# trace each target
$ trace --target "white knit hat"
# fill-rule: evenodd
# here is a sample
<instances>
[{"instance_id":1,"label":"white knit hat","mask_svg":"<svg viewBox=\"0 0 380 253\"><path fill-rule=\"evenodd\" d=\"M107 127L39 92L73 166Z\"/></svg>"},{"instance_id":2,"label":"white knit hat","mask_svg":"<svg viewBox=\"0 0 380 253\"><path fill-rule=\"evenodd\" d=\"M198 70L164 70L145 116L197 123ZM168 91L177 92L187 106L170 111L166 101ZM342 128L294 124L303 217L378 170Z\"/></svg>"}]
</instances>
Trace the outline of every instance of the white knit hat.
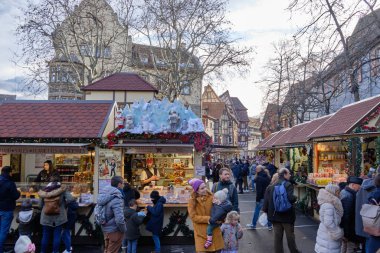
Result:
<instances>
[{"instance_id":1,"label":"white knit hat","mask_svg":"<svg viewBox=\"0 0 380 253\"><path fill-rule=\"evenodd\" d=\"M20 236L15 245L14 249L15 253L24 253L35 252L35 245L33 244L28 236Z\"/></svg>"},{"instance_id":2,"label":"white knit hat","mask_svg":"<svg viewBox=\"0 0 380 253\"><path fill-rule=\"evenodd\" d=\"M227 188L222 189L224 190L220 190L214 193L214 197L220 201L220 202L224 202L227 198L228 190Z\"/></svg>"}]
</instances>

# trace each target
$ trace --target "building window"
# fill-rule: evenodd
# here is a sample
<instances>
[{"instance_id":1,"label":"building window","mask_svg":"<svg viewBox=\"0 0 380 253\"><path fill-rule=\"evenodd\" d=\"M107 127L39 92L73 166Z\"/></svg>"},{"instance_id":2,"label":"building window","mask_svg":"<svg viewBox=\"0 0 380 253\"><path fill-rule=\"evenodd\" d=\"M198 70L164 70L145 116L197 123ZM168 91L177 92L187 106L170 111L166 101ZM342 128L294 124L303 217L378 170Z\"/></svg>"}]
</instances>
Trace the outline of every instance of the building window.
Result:
<instances>
[{"instance_id":1,"label":"building window","mask_svg":"<svg viewBox=\"0 0 380 253\"><path fill-rule=\"evenodd\" d=\"M182 84L181 95L190 95L191 93L191 82L186 80L187 81L183 81Z\"/></svg>"},{"instance_id":2,"label":"building window","mask_svg":"<svg viewBox=\"0 0 380 253\"><path fill-rule=\"evenodd\" d=\"M232 137L230 136L228 136L228 143L231 144L232 144Z\"/></svg>"},{"instance_id":3,"label":"building window","mask_svg":"<svg viewBox=\"0 0 380 253\"><path fill-rule=\"evenodd\" d=\"M79 46L80 52L80 54L83 56L92 56L92 47L88 44L82 44Z\"/></svg>"},{"instance_id":4,"label":"building window","mask_svg":"<svg viewBox=\"0 0 380 253\"><path fill-rule=\"evenodd\" d=\"M111 58L111 51L110 47L106 46L105 48L104 46L103 53L104 58Z\"/></svg>"},{"instance_id":5,"label":"building window","mask_svg":"<svg viewBox=\"0 0 380 253\"><path fill-rule=\"evenodd\" d=\"M146 64L148 63L148 55L144 54L140 56L141 63Z\"/></svg>"}]
</instances>

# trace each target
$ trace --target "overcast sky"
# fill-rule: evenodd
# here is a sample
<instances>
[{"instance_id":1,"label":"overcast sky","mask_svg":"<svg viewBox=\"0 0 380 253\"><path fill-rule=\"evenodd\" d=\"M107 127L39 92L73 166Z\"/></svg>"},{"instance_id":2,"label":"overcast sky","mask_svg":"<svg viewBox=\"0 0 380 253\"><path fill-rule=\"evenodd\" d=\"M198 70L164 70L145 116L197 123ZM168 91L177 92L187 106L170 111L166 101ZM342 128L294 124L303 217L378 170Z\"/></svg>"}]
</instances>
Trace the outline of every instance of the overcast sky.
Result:
<instances>
[{"instance_id":1,"label":"overcast sky","mask_svg":"<svg viewBox=\"0 0 380 253\"><path fill-rule=\"evenodd\" d=\"M222 83L212 83L219 95L227 89L229 89L231 95L239 98L248 109L249 116L255 116L260 114L265 108L263 108L263 94L260 88L253 83L260 79L261 69L271 55L273 51L271 43L290 36L294 33L296 23L300 24L303 21L298 17L297 21L290 20L290 16L286 9L288 1L284 0L230 0L228 18L232 22L234 34L242 39L242 45L254 46L256 51L250 74L245 78L241 78L236 76ZM0 0L0 93L13 94L17 94L19 98L25 98L14 79L20 76L20 72L11 61L12 55L12 50L17 50L17 42L14 36L14 31L17 24L18 6L24 1L20 0ZM46 98L46 94L35 98L36 99Z\"/></svg>"}]
</instances>

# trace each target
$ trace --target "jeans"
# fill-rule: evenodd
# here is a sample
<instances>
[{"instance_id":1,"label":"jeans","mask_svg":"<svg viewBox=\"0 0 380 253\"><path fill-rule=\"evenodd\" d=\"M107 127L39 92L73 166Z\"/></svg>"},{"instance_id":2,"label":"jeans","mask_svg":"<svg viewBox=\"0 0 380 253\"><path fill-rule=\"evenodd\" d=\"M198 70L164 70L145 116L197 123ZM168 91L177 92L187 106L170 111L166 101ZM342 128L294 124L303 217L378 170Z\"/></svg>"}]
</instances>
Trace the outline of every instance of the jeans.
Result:
<instances>
[{"instance_id":1,"label":"jeans","mask_svg":"<svg viewBox=\"0 0 380 253\"><path fill-rule=\"evenodd\" d=\"M71 232L70 228L65 228L63 231L62 236L62 240L65 246L65 248L67 252L71 252Z\"/></svg>"},{"instance_id":2,"label":"jeans","mask_svg":"<svg viewBox=\"0 0 380 253\"><path fill-rule=\"evenodd\" d=\"M137 244L138 240L137 239L135 240L128 240L128 242L127 253L136 253L137 251Z\"/></svg>"},{"instance_id":3,"label":"jeans","mask_svg":"<svg viewBox=\"0 0 380 253\"><path fill-rule=\"evenodd\" d=\"M294 224L286 223L281 223L275 222L274 224L273 222L274 234L274 245L275 253L282 253L284 252L283 245L283 234L285 230L285 232L288 246L290 253L298 253L300 252L297 248L295 240L294 228Z\"/></svg>"},{"instance_id":4,"label":"jeans","mask_svg":"<svg viewBox=\"0 0 380 253\"><path fill-rule=\"evenodd\" d=\"M253 227L256 227L257 221L259 217L261 209L262 209L264 201L264 199L262 199L258 202L256 202L255 210L254 213L253 217L252 222ZM270 221L268 221L268 227L271 227L272 225Z\"/></svg>"},{"instance_id":5,"label":"jeans","mask_svg":"<svg viewBox=\"0 0 380 253\"><path fill-rule=\"evenodd\" d=\"M155 245L155 252L160 252L160 239L158 235L154 235L153 233L152 237Z\"/></svg>"},{"instance_id":6,"label":"jeans","mask_svg":"<svg viewBox=\"0 0 380 253\"><path fill-rule=\"evenodd\" d=\"M367 248L366 247L367 252L371 253L373 252L377 252L378 249L380 249L380 237L372 236L371 235L369 239L366 240L368 241Z\"/></svg>"},{"instance_id":7,"label":"jeans","mask_svg":"<svg viewBox=\"0 0 380 253\"><path fill-rule=\"evenodd\" d=\"M62 226L53 227L47 226L43 226L42 236L41 247L41 253L46 253L48 244L49 244L51 235L53 234L53 253L58 253L59 251L60 244L61 238Z\"/></svg>"},{"instance_id":8,"label":"jeans","mask_svg":"<svg viewBox=\"0 0 380 253\"><path fill-rule=\"evenodd\" d=\"M4 244L8 234L13 218L13 211L0 211L0 253L3 253L4 251Z\"/></svg>"},{"instance_id":9,"label":"jeans","mask_svg":"<svg viewBox=\"0 0 380 253\"><path fill-rule=\"evenodd\" d=\"M206 232L207 236L212 236L213 234L213 230L219 226L218 224L209 224L208 223Z\"/></svg>"},{"instance_id":10,"label":"jeans","mask_svg":"<svg viewBox=\"0 0 380 253\"><path fill-rule=\"evenodd\" d=\"M254 184L255 185L254 179L254 175L252 175L251 181L252 191L256 191L255 190Z\"/></svg>"}]
</instances>

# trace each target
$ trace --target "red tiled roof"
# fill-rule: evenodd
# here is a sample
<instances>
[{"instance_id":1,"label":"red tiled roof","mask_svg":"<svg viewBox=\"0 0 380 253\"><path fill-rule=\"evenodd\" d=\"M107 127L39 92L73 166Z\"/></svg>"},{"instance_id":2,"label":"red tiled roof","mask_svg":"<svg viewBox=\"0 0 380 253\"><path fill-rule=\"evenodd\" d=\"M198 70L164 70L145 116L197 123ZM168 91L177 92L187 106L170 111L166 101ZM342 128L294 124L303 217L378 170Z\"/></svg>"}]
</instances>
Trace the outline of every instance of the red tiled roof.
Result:
<instances>
[{"instance_id":1,"label":"red tiled roof","mask_svg":"<svg viewBox=\"0 0 380 253\"><path fill-rule=\"evenodd\" d=\"M288 132L288 129L284 129L277 132L273 133L268 137L272 136L272 138L268 139L269 140L260 147L262 149L268 149L273 148L273 143L284 134L285 134L287 130Z\"/></svg>"},{"instance_id":2,"label":"red tiled roof","mask_svg":"<svg viewBox=\"0 0 380 253\"><path fill-rule=\"evenodd\" d=\"M281 140L283 136L287 134L291 129L289 128L285 128L287 129L282 129L276 136L269 141L268 142L265 146L267 147L271 147L275 146L275 142L276 143L280 140Z\"/></svg>"},{"instance_id":3,"label":"red tiled roof","mask_svg":"<svg viewBox=\"0 0 380 253\"><path fill-rule=\"evenodd\" d=\"M16 101L5 102L0 105L0 138L98 138L102 137L103 132L114 104L113 101L46 101Z\"/></svg>"},{"instance_id":4,"label":"red tiled roof","mask_svg":"<svg viewBox=\"0 0 380 253\"><path fill-rule=\"evenodd\" d=\"M288 144L305 143L307 142L309 138L308 136L321 126L322 124L332 116L332 114L319 118L315 119L306 123L309 123L303 128L294 136L286 142Z\"/></svg>"},{"instance_id":5,"label":"red tiled roof","mask_svg":"<svg viewBox=\"0 0 380 253\"><path fill-rule=\"evenodd\" d=\"M296 125L291 128L283 135L277 139L275 143L273 143L273 146L283 146L285 145L296 136L298 135L299 131L300 131L305 127L307 126L309 122L307 122L300 124Z\"/></svg>"},{"instance_id":6,"label":"red tiled roof","mask_svg":"<svg viewBox=\"0 0 380 253\"><path fill-rule=\"evenodd\" d=\"M380 106L380 95L374 97L351 104L344 107L339 110L331 117L327 120L315 131L309 135L309 138L313 138L329 136L340 135L346 134L351 132L358 124L365 117Z\"/></svg>"},{"instance_id":7,"label":"red tiled roof","mask_svg":"<svg viewBox=\"0 0 380 253\"><path fill-rule=\"evenodd\" d=\"M93 83L82 88L82 90L87 91L144 91L148 91L159 92L155 87L140 76L135 73L129 73L121 72L119 73L115 73L109 76L99 80Z\"/></svg>"},{"instance_id":8,"label":"red tiled roof","mask_svg":"<svg viewBox=\"0 0 380 253\"><path fill-rule=\"evenodd\" d=\"M277 132L273 133L272 133L259 143L258 146L255 147L256 150L260 149L264 149L265 148L265 144L269 141L276 135L279 133Z\"/></svg>"}]
</instances>

